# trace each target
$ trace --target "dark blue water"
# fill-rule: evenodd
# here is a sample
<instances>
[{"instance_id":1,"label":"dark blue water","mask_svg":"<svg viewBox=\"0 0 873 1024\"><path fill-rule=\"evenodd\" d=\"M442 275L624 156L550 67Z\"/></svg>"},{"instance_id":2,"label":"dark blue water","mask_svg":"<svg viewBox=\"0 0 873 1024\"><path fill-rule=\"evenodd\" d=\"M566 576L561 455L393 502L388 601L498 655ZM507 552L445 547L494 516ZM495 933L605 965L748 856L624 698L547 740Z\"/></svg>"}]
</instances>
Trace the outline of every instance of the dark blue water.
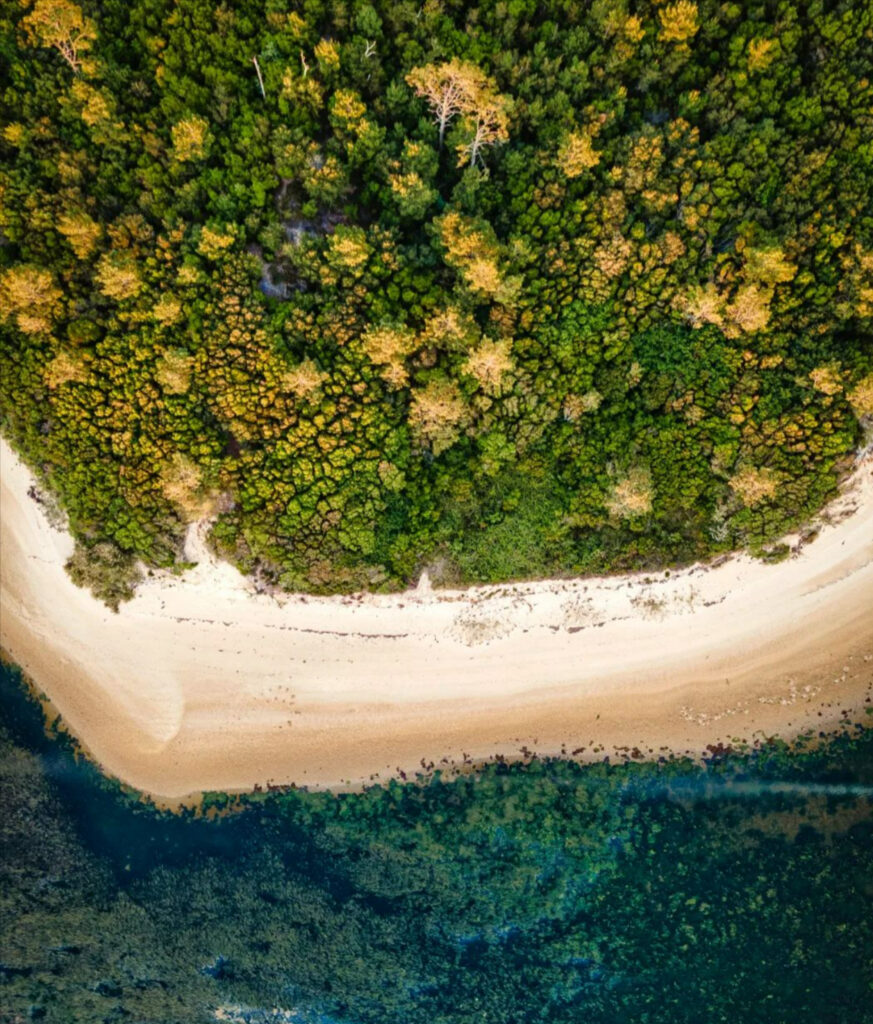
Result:
<instances>
[{"instance_id":1,"label":"dark blue water","mask_svg":"<svg viewBox=\"0 0 873 1024\"><path fill-rule=\"evenodd\" d=\"M0 674L0 1021L285 1021L297 1024L633 1021L873 1022L873 733L856 728L818 748L790 751L782 745L717 759L704 769L685 762L582 767L561 761L490 767L478 776L422 786L393 785L358 795L283 793L253 796L242 811L209 819L229 803L218 794L205 799L202 814L161 814L75 756L69 739L47 736L39 707L28 698L15 671Z\"/></svg>"}]
</instances>

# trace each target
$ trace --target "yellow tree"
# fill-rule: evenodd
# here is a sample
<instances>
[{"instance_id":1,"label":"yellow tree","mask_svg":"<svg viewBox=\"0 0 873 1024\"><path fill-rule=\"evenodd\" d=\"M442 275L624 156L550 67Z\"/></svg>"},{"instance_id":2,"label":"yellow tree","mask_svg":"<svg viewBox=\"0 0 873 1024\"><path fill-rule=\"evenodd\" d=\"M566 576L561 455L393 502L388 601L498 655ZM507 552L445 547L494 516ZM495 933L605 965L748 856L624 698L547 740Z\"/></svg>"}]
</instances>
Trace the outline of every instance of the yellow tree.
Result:
<instances>
[{"instance_id":1,"label":"yellow tree","mask_svg":"<svg viewBox=\"0 0 873 1024\"><path fill-rule=\"evenodd\" d=\"M764 71L778 54L778 44L775 39L757 38L749 41L747 50L748 54L748 67L750 71Z\"/></svg>"},{"instance_id":2,"label":"yellow tree","mask_svg":"<svg viewBox=\"0 0 873 1024\"><path fill-rule=\"evenodd\" d=\"M193 359L182 352L176 351L167 351L157 363L155 374L155 378L166 393L173 394L183 394L187 392L190 386L193 366Z\"/></svg>"},{"instance_id":3,"label":"yellow tree","mask_svg":"<svg viewBox=\"0 0 873 1024\"><path fill-rule=\"evenodd\" d=\"M423 180L417 172L412 171L404 174L393 173L389 177L389 181L392 191L398 202L398 206L403 216L418 217L422 216L437 197L437 192Z\"/></svg>"},{"instance_id":4,"label":"yellow tree","mask_svg":"<svg viewBox=\"0 0 873 1024\"><path fill-rule=\"evenodd\" d=\"M504 143L508 140L509 108L509 100L497 92L489 82L468 95L468 104L464 114L464 122L470 133L469 142L458 144L459 165L463 164L469 154L469 165L473 167L483 147Z\"/></svg>"},{"instance_id":5,"label":"yellow tree","mask_svg":"<svg viewBox=\"0 0 873 1024\"><path fill-rule=\"evenodd\" d=\"M659 12L659 18L661 22L660 38L683 45L697 33L700 28L697 5L689 0L678 0L678 2L668 5Z\"/></svg>"},{"instance_id":6,"label":"yellow tree","mask_svg":"<svg viewBox=\"0 0 873 1024\"><path fill-rule=\"evenodd\" d=\"M105 94L81 79L77 79L72 83L71 92L73 97L80 105L80 114L84 122L91 127L102 124L111 117L111 108Z\"/></svg>"},{"instance_id":7,"label":"yellow tree","mask_svg":"<svg viewBox=\"0 0 873 1024\"><path fill-rule=\"evenodd\" d=\"M220 260L234 244L235 237L231 229L227 231L216 228L212 228L208 225L203 225L197 244L197 249L200 254L211 260Z\"/></svg>"},{"instance_id":8,"label":"yellow tree","mask_svg":"<svg viewBox=\"0 0 873 1024\"><path fill-rule=\"evenodd\" d=\"M352 90L338 89L333 95L330 104L330 121L334 128L342 132L356 136L362 134L368 124L365 118L366 112L366 107L358 93Z\"/></svg>"},{"instance_id":9,"label":"yellow tree","mask_svg":"<svg viewBox=\"0 0 873 1024\"><path fill-rule=\"evenodd\" d=\"M119 301L134 297L140 292L143 283L135 260L131 254L115 252L105 254L99 259L96 275L102 291L109 297Z\"/></svg>"},{"instance_id":10,"label":"yellow tree","mask_svg":"<svg viewBox=\"0 0 873 1024\"><path fill-rule=\"evenodd\" d=\"M725 303L715 283L710 281L706 285L693 287L688 295L677 299L677 305L691 322L694 327L702 327L706 322L722 328L724 321L724 309Z\"/></svg>"},{"instance_id":11,"label":"yellow tree","mask_svg":"<svg viewBox=\"0 0 873 1024\"><path fill-rule=\"evenodd\" d=\"M737 337L741 334L762 330L766 327L770 316L770 303L773 293L771 288L760 287L754 284L747 284L738 288L733 300L725 309L729 322L724 329L727 337Z\"/></svg>"},{"instance_id":12,"label":"yellow tree","mask_svg":"<svg viewBox=\"0 0 873 1024\"><path fill-rule=\"evenodd\" d=\"M587 131L570 132L565 138L558 152L557 159L557 165L567 178L575 178L586 170L596 166L600 159L600 154L593 149L593 134Z\"/></svg>"},{"instance_id":13,"label":"yellow tree","mask_svg":"<svg viewBox=\"0 0 873 1024\"><path fill-rule=\"evenodd\" d=\"M353 273L357 276L361 274L373 251L372 246L369 244L366 231L360 227L340 225L330 237L326 257L329 264L336 269Z\"/></svg>"},{"instance_id":14,"label":"yellow tree","mask_svg":"<svg viewBox=\"0 0 873 1024\"><path fill-rule=\"evenodd\" d=\"M59 232L64 236L78 258L83 259L87 258L94 249L101 234L100 225L87 214L80 211L70 211L59 218L57 225Z\"/></svg>"},{"instance_id":15,"label":"yellow tree","mask_svg":"<svg viewBox=\"0 0 873 1024\"><path fill-rule=\"evenodd\" d=\"M594 388L582 394L569 394L564 402L562 411L565 419L571 422L578 420L583 414L597 411L603 400L602 395Z\"/></svg>"},{"instance_id":16,"label":"yellow tree","mask_svg":"<svg viewBox=\"0 0 873 1024\"><path fill-rule=\"evenodd\" d=\"M632 468L623 476L617 480L607 501L606 506L611 515L617 518L631 519L648 513L652 509L653 485L651 474L647 467L638 466Z\"/></svg>"},{"instance_id":17,"label":"yellow tree","mask_svg":"<svg viewBox=\"0 0 873 1024\"><path fill-rule=\"evenodd\" d=\"M422 345L450 351L467 351L479 338L480 333L477 323L471 315L454 306L449 306L437 310L426 321L420 339Z\"/></svg>"},{"instance_id":18,"label":"yellow tree","mask_svg":"<svg viewBox=\"0 0 873 1024\"><path fill-rule=\"evenodd\" d=\"M504 378L513 370L513 363L510 353L512 343L509 339L486 340L470 353L464 365L464 371L474 378L486 394L497 395L503 390Z\"/></svg>"},{"instance_id":19,"label":"yellow tree","mask_svg":"<svg viewBox=\"0 0 873 1024\"><path fill-rule=\"evenodd\" d=\"M204 489L201 469L190 459L181 453L177 452L162 464L159 471L162 490L165 496L178 510L186 522L193 522L211 514L214 504L214 496Z\"/></svg>"},{"instance_id":20,"label":"yellow tree","mask_svg":"<svg viewBox=\"0 0 873 1024\"><path fill-rule=\"evenodd\" d=\"M867 417L873 418L873 372L861 379L848 395L848 399L859 419Z\"/></svg>"},{"instance_id":21,"label":"yellow tree","mask_svg":"<svg viewBox=\"0 0 873 1024\"><path fill-rule=\"evenodd\" d=\"M153 318L159 323L168 326L178 322L182 315L182 309L181 302L171 294L165 293L161 297L152 307L151 313Z\"/></svg>"},{"instance_id":22,"label":"yellow tree","mask_svg":"<svg viewBox=\"0 0 873 1024\"><path fill-rule=\"evenodd\" d=\"M68 382L85 380L87 376L87 369L81 360L63 348L46 366L44 373L44 380L49 388L54 389Z\"/></svg>"},{"instance_id":23,"label":"yellow tree","mask_svg":"<svg viewBox=\"0 0 873 1024\"><path fill-rule=\"evenodd\" d=\"M467 415L467 411L464 401L456 384L446 379L432 379L425 387L414 392L409 417L414 432L424 443L428 444L435 455L447 449L456 441L460 434L460 428Z\"/></svg>"},{"instance_id":24,"label":"yellow tree","mask_svg":"<svg viewBox=\"0 0 873 1024\"><path fill-rule=\"evenodd\" d=\"M508 138L509 100L498 93L495 83L474 65L455 58L447 62L414 68L405 78L416 94L428 99L439 133L439 142L442 147L447 126L453 118L461 114L468 127L471 139L458 147L461 164L469 157L470 165L474 164L484 146L505 142Z\"/></svg>"},{"instance_id":25,"label":"yellow tree","mask_svg":"<svg viewBox=\"0 0 873 1024\"><path fill-rule=\"evenodd\" d=\"M778 490L782 477L775 471L766 467L757 467L748 465L737 470L729 481L730 486L747 507L752 507L775 496Z\"/></svg>"},{"instance_id":26,"label":"yellow tree","mask_svg":"<svg viewBox=\"0 0 873 1024\"><path fill-rule=\"evenodd\" d=\"M816 389L828 397L840 393L843 389L843 384L841 378L839 365L834 363L817 366L809 373L808 377Z\"/></svg>"},{"instance_id":27,"label":"yellow tree","mask_svg":"<svg viewBox=\"0 0 873 1024\"><path fill-rule=\"evenodd\" d=\"M742 334L763 330L769 321L773 287L754 284L742 284L737 288L732 301L728 302L726 295L719 291L715 283L711 282L694 288L686 298L677 300L677 304L684 312L694 327L701 327L708 322L720 328L727 337L736 338Z\"/></svg>"},{"instance_id":28,"label":"yellow tree","mask_svg":"<svg viewBox=\"0 0 873 1024\"><path fill-rule=\"evenodd\" d=\"M744 252L743 275L749 282L767 285L774 285L790 281L795 277L798 266L786 258L782 249L778 247L749 249Z\"/></svg>"},{"instance_id":29,"label":"yellow tree","mask_svg":"<svg viewBox=\"0 0 873 1024\"><path fill-rule=\"evenodd\" d=\"M75 73L93 71L93 64L84 57L97 37L96 27L91 19L85 17L80 8L69 0L36 0L33 9L21 22L30 43L56 49Z\"/></svg>"},{"instance_id":30,"label":"yellow tree","mask_svg":"<svg viewBox=\"0 0 873 1024\"><path fill-rule=\"evenodd\" d=\"M62 292L55 284L50 272L31 265L23 265L7 269L0 277L0 320L14 319L21 331L28 334L36 334L49 329L62 297Z\"/></svg>"},{"instance_id":31,"label":"yellow tree","mask_svg":"<svg viewBox=\"0 0 873 1024\"><path fill-rule=\"evenodd\" d=\"M205 152L208 141L208 122L197 115L177 121L171 128L171 133L173 144L173 154L177 160L182 161L201 158Z\"/></svg>"},{"instance_id":32,"label":"yellow tree","mask_svg":"<svg viewBox=\"0 0 873 1024\"><path fill-rule=\"evenodd\" d=\"M483 222L477 222L451 210L436 221L441 241L446 250L446 262L460 271L471 291L493 297L497 297L502 285L498 262L498 248L492 229Z\"/></svg>"},{"instance_id":33,"label":"yellow tree","mask_svg":"<svg viewBox=\"0 0 873 1024\"><path fill-rule=\"evenodd\" d=\"M331 40L321 39L314 49L314 53L322 71L336 71L340 66L340 52L337 44Z\"/></svg>"},{"instance_id":34,"label":"yellow tree","mask_svg":"<svg viewBox=\"0 0 873 1024\"><path fill-rule=\"evenodd\" d=\"M315 363L309 359L305 359L300 364L286 372L282 378L282 383L285 388L296 397L302 399L310 399L319 394L324 383L330 376L320 371Z\"/></svg>"},{"instance_id":35,"label":"yellow tree","mask_svg":"<svg viewBox=\"0 0 873 1024\"><path fill-rule=\"evenodd\" d=\"M474 65L453 58L449 62L416 67L406 76L406 80L418 96L426 98L432 110L435 122L439 130L439 141L442 148L446 129L451 120L459 114L468 112L470 108L470 98L486 85L487 79L483 72Z\"/></svg>"},{"instance_id":36,"label":"yellow tree","mask_svg":"<svg viewBox=\"0 0 873 1024\"><path fill-rule=\"evenodd\" d=\"M370 360L381 367L381 376L393 388L404 387L408 380L408 372L405 365L405 358L415 350L416 338L412 331L404 327L381 326L368 328L362 337L364 350Z\"/></svg>"}]
</instances>

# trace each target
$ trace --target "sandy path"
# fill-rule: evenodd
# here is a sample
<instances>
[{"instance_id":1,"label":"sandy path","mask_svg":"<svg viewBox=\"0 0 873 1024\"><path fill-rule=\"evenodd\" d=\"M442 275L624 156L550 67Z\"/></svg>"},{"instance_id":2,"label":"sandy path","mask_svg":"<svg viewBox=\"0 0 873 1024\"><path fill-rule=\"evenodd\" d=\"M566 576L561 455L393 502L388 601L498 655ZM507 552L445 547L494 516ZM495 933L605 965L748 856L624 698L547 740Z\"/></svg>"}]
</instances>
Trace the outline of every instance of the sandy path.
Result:
<instances>
[{"instance_id":1,"label":"sandy path","mask_svg":"<svg viewBox=\"0 0 873 1024\"><path fill-rule=\"evenodd\" d=\"M255 593L230 565L213 563L193 530L187 552L201 563L183 577L153 576L117 616L71 583L61 567L72 548L69 537L49 527L38 504L26 495L33 478L5 443L0 441L0 645L45 691L73 731L107 770L157 797L176 798L204 789L244 789L271 781L317 786L355 784L429 766L531 751L597 757L622 748L649 756L668 751L700 753L710 744L831 726L844 719L859 720L873 690L873 463L862 465L815 540L775 567L739 556L714 569L503 586L361 598L273 598Z\"/></svg>"}]
</instances>

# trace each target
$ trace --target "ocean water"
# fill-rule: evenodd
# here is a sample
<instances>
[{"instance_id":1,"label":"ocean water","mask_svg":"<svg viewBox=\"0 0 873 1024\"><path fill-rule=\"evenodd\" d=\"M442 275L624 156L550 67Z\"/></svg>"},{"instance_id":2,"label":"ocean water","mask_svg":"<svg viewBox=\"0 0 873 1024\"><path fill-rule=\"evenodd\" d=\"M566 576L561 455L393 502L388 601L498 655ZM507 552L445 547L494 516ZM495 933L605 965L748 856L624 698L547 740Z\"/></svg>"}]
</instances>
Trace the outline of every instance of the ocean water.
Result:
<instances>
[{"instance_id":1,"label":"ocean water","mask_svg":"<svg viewBox=\"0 0 873 1024\"><path fill-rule=\"evenodd\" d=\"M386 787L344 796L287 791L240 799L210 793L198 813L162 814L76 756L70 740L52 733L14 669L0 669L0 1022L247 1022L251 1024L511 1024L515 1022L734 1022L863 1024L873 1019L873 733L856 722L839 738L719 756L704 768L684 761L580 766L562 760L487 768L475 776Z\"/></svg>"}]
</instances>

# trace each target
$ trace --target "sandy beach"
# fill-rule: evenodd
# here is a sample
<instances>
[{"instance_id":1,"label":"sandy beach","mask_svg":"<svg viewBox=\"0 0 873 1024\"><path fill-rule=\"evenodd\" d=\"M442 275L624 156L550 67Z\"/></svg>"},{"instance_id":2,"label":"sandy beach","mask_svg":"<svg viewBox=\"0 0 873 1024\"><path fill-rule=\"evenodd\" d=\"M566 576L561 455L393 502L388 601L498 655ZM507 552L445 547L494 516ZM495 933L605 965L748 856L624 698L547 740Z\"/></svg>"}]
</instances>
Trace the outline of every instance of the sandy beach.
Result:
<instances>
[{"instance_id":1,"label":"sandy beach","mask_svg":"<svg viewBox=\"0 0 873 1024\"><path fill-rule=\"evenodd\" d=\"M825 729L861 719L873 693L873 461L861 463L844 492L823 514L819 535L805 545L790 537L792 556L775 566L737 555L714 568L697 565L681 571L431 592L427 584L400 595L321 598L256 594L234 567L213 561L196 528L189 532L187 554L198 565L181 576L154 573L117 615L71 583L62 566L73 548L69 536L50 527L40 505L27 494L34 478L5 442L0 442L0 646L48 696L68 726L105 770L159 799L174 800L205 790L245 790L267 783L346 788L492 758L566 753L580 759L704 752L710 746Z\"/></svg>"}]
</instances>

